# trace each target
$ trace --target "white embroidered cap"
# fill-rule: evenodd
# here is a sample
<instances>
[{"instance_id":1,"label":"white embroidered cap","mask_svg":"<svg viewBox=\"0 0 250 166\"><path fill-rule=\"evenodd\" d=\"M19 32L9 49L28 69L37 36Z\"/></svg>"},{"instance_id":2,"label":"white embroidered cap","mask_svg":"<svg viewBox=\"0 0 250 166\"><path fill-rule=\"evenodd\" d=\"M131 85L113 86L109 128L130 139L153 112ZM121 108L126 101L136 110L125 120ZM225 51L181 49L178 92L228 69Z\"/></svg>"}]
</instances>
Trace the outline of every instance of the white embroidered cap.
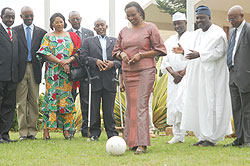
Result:
<instances>
[{"instance_id":1,"label":"white embroidered cap","mask_svg":"<svg viewBox=\"0 0 250 166\"><path fill-rule=\"evenodd\" d=\"M184 13L176 12L172 17L172 21L186 20L186 17Z\"/></svg>"}]
</instances>

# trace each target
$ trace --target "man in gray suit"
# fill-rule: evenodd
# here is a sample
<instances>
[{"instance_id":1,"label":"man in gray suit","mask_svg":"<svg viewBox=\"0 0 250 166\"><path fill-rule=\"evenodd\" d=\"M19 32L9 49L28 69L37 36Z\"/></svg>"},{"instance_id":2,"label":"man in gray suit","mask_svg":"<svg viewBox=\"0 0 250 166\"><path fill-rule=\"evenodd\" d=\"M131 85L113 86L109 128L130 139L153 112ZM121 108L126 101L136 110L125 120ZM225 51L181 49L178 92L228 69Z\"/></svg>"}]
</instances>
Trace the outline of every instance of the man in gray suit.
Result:
<instances>
[{"instance_id":1,"label":"man in gray suit","mask_svg":"<svg viewBox=\"0 0 250 166\"><path fill-rule=\"evenodd\" d=\"M116 91L116 84L113 80L116 75L116 69L120 67L121 63L112 57L112 51L114 47L116 40L115 38L106 36L106 30L108 27L106 24L105 20L101 19L97 19L94 24L94 29L98 36L86 38L88 39L84 40L83 47L81 51L81 56L83 59L88 61L88 65L90 68L90 74L92 77L97 75L99 79L92 80L91 111L90 128L91 140L98 140L101 133L101 128L100 123L101 125L100 112L100 104L102 100L102 107L103 115L105 130L109 139L111 136L119 135L115 128L115 123L113 109L114 111L114 106Z\"/></svg>"},{"instance_id":2,"label":"man in gray suit","mask_svg":"<svg viewBox=\"0 0 250 166\"><path fill-rule=\"evenodd\" d=\"M244 20L244 15L243 10L241 6L236 5L229 9L228 14L228 20L231 24L233 28L230 32L229 39L229 46L227 58L227 63L229 68L230 74L230 82L229 82L231 97L233 113L234 122L235 130L237 138L229 145L236 146L246 146L250 147L250 24Z\"/></svg>"},{"instance_id":3,"label":"man in gray suit","mask_svg":"<svg viewBox=\"0 0 250 166\"><path fill-rule=\"evenodd\" d=\"M42 74L41 69L42 66L36 57L36 52L39 48L44 35L46 34L46 31L38 27L33 24L33 11L30 7L26 6L21 9L21 15L20 15L23 20L23 24L20 25L13 28L18 33L19 45L19 56L20 60L19 79L16 96L17 104L17 114L19 130L20 140L32 139L32 140L36 139L36 135L38 131L37 125L38 119L39 109L38 105L39 91L39 85L41 82L41 78Z\"/></svg>"},{"instance_id":4,"label":"man in gray suit","mask_svg":"<svg viewBox=\"0 0 250 166\"><path fill-rule=\"evenodd\" d=\"M79 90L80 92L80 99L82 115L82 121L81 132L83 137L87 137L88 134L86 133L88 132L87 128L88 106L88 82L87 82L83 79L84 80L79 80L80 86ZM83 47L83 41L87 38L94 35L93 31L90 30L82 27L81 26L82 17L80 16L79 12L75 11L73 11L69 13L69 18L68 20L72 26L72 28L67 31L70 32L75 32L81 39L81 50ZM75 99L77 95L76 90L77 89L73 89L72 92L72 94L74 98Z\"/></svg>"}]
</instances>

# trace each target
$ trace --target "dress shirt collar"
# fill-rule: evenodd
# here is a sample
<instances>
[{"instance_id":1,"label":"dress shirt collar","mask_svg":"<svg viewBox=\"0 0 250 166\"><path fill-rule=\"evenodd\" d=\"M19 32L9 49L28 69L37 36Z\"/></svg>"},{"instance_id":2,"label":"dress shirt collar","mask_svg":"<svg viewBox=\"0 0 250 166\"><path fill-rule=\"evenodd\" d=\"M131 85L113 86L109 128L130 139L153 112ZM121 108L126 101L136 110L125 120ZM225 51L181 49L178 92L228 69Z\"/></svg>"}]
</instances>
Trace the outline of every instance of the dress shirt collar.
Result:
<instances>
[{"instance_id":1,"label":"dress shirt collar","mask_svg":"<svg viewBox=\"0 0 250 166\"><path fill-rule=\"evenodd\" d=\"M4 28L8 34L8 29L6 28L8 28L3 22L1 23ZM12 27L9 27L11 32L12 34Z\"/></svg>"},{"instance_id":2,"label":"dress shirt collar","mask_svg":"<svg viewBox=\"0 0 250 166\"><path fill-rule=\"evenodd\" d=\"M241 24L238 28L234 28L237 29L237 32L241 32L242 29L245 24L246 21L244 19Z\"/></svg>"},{"instance_id":3,"label":"dress shirt collar","mask_svg":"<svg viewBox=\"0 0 250 166\"><path fill-rule=\"evenodd\" d=\"M72 27L73 32L77 33L75 32L78 31L81 33L83 33L81 31L81 27L77 30Z\"/></svg>"},{"instance_id":4,"label":"dress shirt collar","mask_svg":"<svg viewBox=\"0 0 250 166\"><path fill-rule=\"evenodd\" d=\"M31 32L33 32L34 26L34 24L32 24L29 26L31 30ZM29 27L27 25L23 23L24 32L25 30L26 32L26 28Z\"/></svg>"},{"instance_id":5,"label":"dress shirt collar","mask_svg":"<svg viewBox=\"0 0 250 166\"><path fill-rule=\"evenodd\" d=\"M99 40L104 39L106 40L107 38L106 34L103 38L101 35L97 35L97 36Z\"/></svg>"}]
</instances>

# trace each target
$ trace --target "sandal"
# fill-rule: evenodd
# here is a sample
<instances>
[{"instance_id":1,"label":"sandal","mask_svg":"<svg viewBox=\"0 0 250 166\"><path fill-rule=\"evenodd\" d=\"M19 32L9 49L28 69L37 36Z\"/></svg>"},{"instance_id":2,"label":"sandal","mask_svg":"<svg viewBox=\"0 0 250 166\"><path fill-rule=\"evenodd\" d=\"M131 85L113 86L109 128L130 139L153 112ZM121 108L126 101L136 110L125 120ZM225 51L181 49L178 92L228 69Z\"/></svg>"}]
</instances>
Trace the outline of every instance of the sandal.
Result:
<instances>
[{"instance_id":1,"label":"sandal","mask_svg":"<svg viewBox=\"0 0 250 166\"><path fill-rule=\"evenodd\" d=\"M139 147L138 146L134 146L134 147L128 149L131 151L137 151L135 150Z\"/></svg>"},{"instance_id":2,"label":"sandal","mask_svg":"<svg viewBox=\"0 0 250 166\"><path fill-rule=\"evenodd\" d=\"M43 138L45 140L50 140L51 139L49 133L48 129L44 129Z\"/></svg>"},{"instance_id":3,"label":"sandal","mask_svg":"<svg viewBox=\"0 0 250 166\"><path fill-rule=\"evenodd\" d=\"M146 153L146 148L148 147L144 146L138 146L135 152L133 153L135 154L139 154Z\"/></svg>"},{"instance_id":4,"label":"sandal","mask_svg":"<svg viewBox=\"0 0 250 166\"><path fill-rule=\"evenodd\" d=\"M63 137L64 135L65 140L69 140L73 137L71 137L68 130L64 130L63 133ZM66 135L66 133L67 133L67 134Z\"/></svg>"}]
</instances>

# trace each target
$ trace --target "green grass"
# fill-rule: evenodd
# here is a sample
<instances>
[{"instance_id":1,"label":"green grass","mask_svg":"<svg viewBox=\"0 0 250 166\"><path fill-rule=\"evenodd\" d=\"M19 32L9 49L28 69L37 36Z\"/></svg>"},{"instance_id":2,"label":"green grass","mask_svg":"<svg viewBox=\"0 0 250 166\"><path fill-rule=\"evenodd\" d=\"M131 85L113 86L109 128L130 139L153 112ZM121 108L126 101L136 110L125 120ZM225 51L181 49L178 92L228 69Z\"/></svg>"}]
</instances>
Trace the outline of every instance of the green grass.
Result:
<instances>
[{"instance_id":1,"label":"green grass","mask_svg":"<svg viewBox=\"0 0 250 166\"><path fill-rule=\"evenodd\" d=\"M172 138L171 137L165 136L158 136L157 138L151 139L152 146L148 148L147 153L140 155L135 155L130 151L126 151L124 155L120 156L111 156L107 154L105 145L107 140L107 138L104 131L99 141L91 142L86 142L87 138L82 138L78 132L73 140L64 140L62 133L56 132L50 134L52 139L53 140L47 141L42 140L42 132L37 135L38 140L32 141L33 140L20 141L16 143L0 144L0 166L5 166L9 165L18 166L32 165L53 166L61 166L65 165L69 166L88 165L108 165L106 166L125 165L133 166L140 165L144 166L153 165L168 166L184 165L191 166L195 165L199 166L208 165L217 165L221 166L236 165L250 165L250 148L244 147L245 148L229 147L223 147L223 144L230 143L233 139L227 139L220 143L215 147L192 147L191 144L197 141L195 137L185 137L185 143L181 144L171 145L164 143ZM11 133L11 138L16 140L19 136L18 133Z\"/></svg>"}]
</instances>

